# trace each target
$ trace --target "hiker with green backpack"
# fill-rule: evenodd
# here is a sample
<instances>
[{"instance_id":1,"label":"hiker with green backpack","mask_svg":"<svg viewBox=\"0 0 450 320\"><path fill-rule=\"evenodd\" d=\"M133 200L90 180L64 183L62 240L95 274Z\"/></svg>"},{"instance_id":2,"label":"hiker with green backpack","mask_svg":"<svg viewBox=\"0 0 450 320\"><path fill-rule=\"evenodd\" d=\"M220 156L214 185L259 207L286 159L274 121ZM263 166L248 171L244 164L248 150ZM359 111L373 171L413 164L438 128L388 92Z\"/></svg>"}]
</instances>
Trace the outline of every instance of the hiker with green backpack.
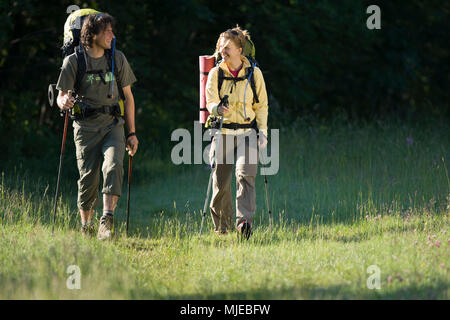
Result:
<instances>
[{"instance_id":1,"label":"hiker with green backpack","mask_svg":"<svg viewBox=\"0 0 450 320\"><path fill-rule=\"evenodd\" d=\"M264 79L261 71L254 60L254 47L248 32L238 26L220 34L216 47L216 60L222 59L209 73L206 85L206 107L211 115L207 124L213 128L218 128L216 117L222 117L222 125L220 135L213 137L210 154L210 162L214 162L213 175L213 192L210 207L215 232L220 235L232 230L233 208L231 190L232 171L235 163L236 189L236 225L238 234L248 239L252 232L253 217L256 207L255 179L257 172L258 146L263 149L267 144L268 99ZM228 105L221 103L223 96L228 96Z\"/></svg>"},{"instance_id":2,"label":"hiker with green backpack","mask_svg":"<svg viewBox=\"0 0 450 320\"><path fill-rule=\"evenodd\" d=\"M123 160L126 149L131 157L137 152L138 142L135 131L135 105L130 85L137 81L122 51L115 50L114 18L106 13L101 13L91 9L82 9L73 13L79 28L70 28L70 40L66 42L63 48L65 56L56 88L60 91L56 101L60 109L70 114L73 122L77 164L80 176L78 183L78 207L80 211L82 226L81 231L85 234L94 233L93 217L95 208L99 202L98 189L101 169L103 174L103 213L97 235L101 240L110 238L113 224L113 214L122 190L123 174ZM127 125L128 133L125 138L124 123Z\"/></svg>"}]
</instances>

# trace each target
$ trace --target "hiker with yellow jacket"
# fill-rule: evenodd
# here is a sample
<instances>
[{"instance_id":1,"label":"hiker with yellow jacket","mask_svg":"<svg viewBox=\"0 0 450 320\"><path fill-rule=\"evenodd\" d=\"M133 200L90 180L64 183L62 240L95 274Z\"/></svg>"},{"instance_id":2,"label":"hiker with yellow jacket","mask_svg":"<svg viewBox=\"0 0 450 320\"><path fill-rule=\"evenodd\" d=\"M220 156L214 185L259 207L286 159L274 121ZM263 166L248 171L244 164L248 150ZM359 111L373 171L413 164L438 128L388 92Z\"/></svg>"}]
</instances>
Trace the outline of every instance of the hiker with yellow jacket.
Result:
<instances>
[{"instance_id":1,"label":"hiker with yellow jacket","mask_svg":"<svg viewBox=\"0 0 450 320\"><path fill-rule=\"evenodd\" d=\"M268 99L264 80L261 70L253 65L253 61L243 55L243 50L250 37L249 33L237 26L220 34L216 47L216 54L220 54L221 62L209 72L206 88L207 109L214 116L223 116L223 123L220 140L216 135L212 140L210 156L211 163L216 151L216 163L213 174L213 192L210 207L215 233L224 234L234 229L232 225L233 213L231 186L233 167L235 163L236 189L236 226L239 233L248 239L252 232L253 217L256 209L255 179L257 172L258 153L256 147L265 148L267 144ZM228 106L220 104L221 99L228 94Z\"/></svg>"}]
</instances>

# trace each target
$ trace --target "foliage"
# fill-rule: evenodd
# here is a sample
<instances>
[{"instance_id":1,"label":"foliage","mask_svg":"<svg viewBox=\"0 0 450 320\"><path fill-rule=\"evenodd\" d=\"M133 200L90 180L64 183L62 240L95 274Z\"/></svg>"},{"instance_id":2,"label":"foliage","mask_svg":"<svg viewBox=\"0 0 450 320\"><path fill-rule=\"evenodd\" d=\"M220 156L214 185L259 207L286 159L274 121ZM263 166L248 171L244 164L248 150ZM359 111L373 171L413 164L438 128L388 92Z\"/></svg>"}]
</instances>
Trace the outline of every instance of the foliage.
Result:
<instances>
[{"instance_id":1,"label":"foliage","mask_svg":"<svg viewBox=\"0 0 450 320\"><path fill-rule=\"evenodd\" d=\"M275 127L289 122L292 117L312 115L332 119L337 115L345 115L350 119L384 118L390 115L398 116L402 119L419 117L426 113L440 117L448 117L450 66L447 62L450 54L446 39L450 31L449 16L450 4L439 1L380 1L382 30L368 30L366 26L368 1L292 1L230 0L225 7L222 2L207 0L176 0L128 1L124 11L123 1L108 0L92 1L59 1L51 3L31 0L5 0L0 3L0 75L3 79L0 85L0 144L4 151L0 156L0 161L18 157L42 157L44 152L58 144L63 122L56 111L48 109L46 93L48 84L56 82L62 60L60 49L67 7L73 4L109 12L117 18L117 45L126 55L138 79L134 89L137 111L137 127L143 148L158 141L162 148L167 147L171 130L180 127L191 128L194 120L198 119L198 56L212 53L219 33L237 23L250 31L256 46L257 58L263 70L270 97L270 122Z\"/></svg>"}]
</instances>

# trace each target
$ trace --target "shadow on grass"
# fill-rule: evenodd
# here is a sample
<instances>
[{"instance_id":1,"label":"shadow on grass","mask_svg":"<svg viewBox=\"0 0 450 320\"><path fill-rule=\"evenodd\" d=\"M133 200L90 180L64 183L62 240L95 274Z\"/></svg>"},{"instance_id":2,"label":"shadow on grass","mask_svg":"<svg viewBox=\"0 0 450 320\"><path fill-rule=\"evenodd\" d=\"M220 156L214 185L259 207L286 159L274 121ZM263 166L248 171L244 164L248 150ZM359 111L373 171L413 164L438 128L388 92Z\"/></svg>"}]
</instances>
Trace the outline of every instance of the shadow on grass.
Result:
<instances>
[{"instance_id":1,"label":"shadow on grass","mask_svg":"<svg viewBox=\"0 0 450 320\"><path fill-rule=\"evenodd\" d=\"M347 228L338 232L332 228L334 226L314 226L298 224L294 224L289 226L277 225L273 225L271 229L268 224L256 225L253 231L253 234L248 243L253 245L266 246L275 245L284 242L309 241L332 241L344 243L356 243L366 241L388 234L395 234L400 235L406 232L413 233L415 229L419 229L419 225L424 222L416 221L414 223L396 224L391 222L384 222L376 221L377 225L370 226L361 224L357 222L353 228ZM237 236L237 231L233 230L226 236L217 236L213 231L213 227L209 217L205 220L205 224L203 228L202 236L199 235L201 219L199 217L186 219L182 214L172 213L167 217L155 217L147 219L135 218L130 224L130 228L129 237L141 240L154 240L171 239L179 241L200 241L207 245L220 245L224 243L234 243ZM124 234L125 223L123 219L116 221L121 225L120 229L122 234Z\"/></svg>"},{"instance_id":2,"label":"shadow on grass","mask_svg":"<svg viewBox=\"0 0 450 320\"><path fill-rule=\"evenodd\" d=\"M444 283L440 283L434 286L417 286L413 285L399 288L393 288L386 284L382 284L382 288L378 290L374 289L372 290L364 288L355 289L342 285L336 285L325 287L319 287L311 285L306 285L303 287L293 287L276 290L265 289L234 292L192 294L186 295L154 296L154 293L144 290L133 290L130 295L138 299L158 299L181 300L348 300L410 300L425 299L429 300L444 299L448 299L448 284Z\"/></svg>"}]
</instances>

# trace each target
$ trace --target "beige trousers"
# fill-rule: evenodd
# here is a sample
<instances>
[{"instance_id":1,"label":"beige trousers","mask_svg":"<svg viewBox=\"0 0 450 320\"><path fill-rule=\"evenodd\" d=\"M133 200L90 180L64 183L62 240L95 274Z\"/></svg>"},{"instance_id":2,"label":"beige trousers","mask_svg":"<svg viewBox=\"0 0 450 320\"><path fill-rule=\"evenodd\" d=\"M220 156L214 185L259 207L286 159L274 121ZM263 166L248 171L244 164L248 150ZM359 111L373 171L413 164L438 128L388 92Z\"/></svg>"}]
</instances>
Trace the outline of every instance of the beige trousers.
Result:
<instances>
[{"instance_id":1,"label":"beige trousers","mask_svg":"<svg viewBox=\"0 0 450 320\"><path fill-rule=\"evenodd\" d=\"M232 222L234 210L232 205L231 184L233 168L235 163L236 189L236 226L244 220L246 220L251 223L256 209L255 179L257 172L258 155L257 148L257 137L256 132L252 130L251 133L239 135L223 135L214 137L211 146L210 155L210 163L213 163L214 153L217 149L216 164L213 173L212 200L211 198L210 209L214 225L215 232L222 233L233 230Z\"/></svg>"}]
</instances>

